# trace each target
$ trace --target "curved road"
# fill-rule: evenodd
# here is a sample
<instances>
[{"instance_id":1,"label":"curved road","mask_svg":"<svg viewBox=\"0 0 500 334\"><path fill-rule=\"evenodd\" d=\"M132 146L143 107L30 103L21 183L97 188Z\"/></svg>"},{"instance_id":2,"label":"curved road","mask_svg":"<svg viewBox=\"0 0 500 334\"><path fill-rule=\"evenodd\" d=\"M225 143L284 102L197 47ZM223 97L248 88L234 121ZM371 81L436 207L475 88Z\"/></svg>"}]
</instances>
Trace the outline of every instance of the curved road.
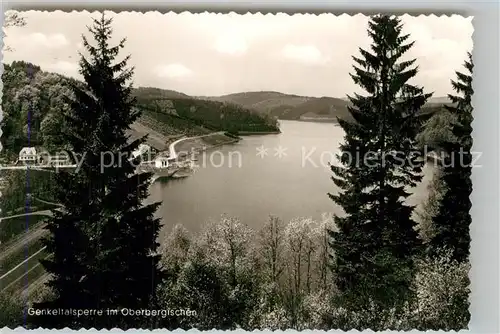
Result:
<instances>
[{"instance_id":1,"label":"curved road","mask_svg":"<svg viewBox=\"0 0 500 334\"><path fill-rule=\"evenodd\" d=\"M177 140L170 144L169 149L169 157L172 158L177 158L177 152L175 150L175 145L178 143L187 139L189 139L189 137L184 137Z\"/></svg>"}]
</instances>

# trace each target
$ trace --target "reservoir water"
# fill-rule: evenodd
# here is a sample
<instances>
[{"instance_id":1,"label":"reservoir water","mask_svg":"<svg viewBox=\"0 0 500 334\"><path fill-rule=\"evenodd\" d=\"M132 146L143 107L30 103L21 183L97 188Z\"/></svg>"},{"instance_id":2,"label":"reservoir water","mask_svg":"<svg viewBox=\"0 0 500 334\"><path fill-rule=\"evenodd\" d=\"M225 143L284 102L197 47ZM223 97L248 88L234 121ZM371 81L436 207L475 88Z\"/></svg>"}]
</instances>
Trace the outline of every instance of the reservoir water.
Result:
<instances>
[{"instance_id":1,"label":"reservoir water","mask_svg":"<svg viewBox=\"0 0 500 334\"><path fill-rule=\"evenodd\" d=\"M253 229L259 229L271 213L287 221L296 217L311 217L318 220L324 212L340 213L340 209L329 198L327 194L339 192L330 178L332 174L328 166L328 162L334 162L344 135L343 131L337 124L290 121L280 121L282 133L277 135L246 136L238 143L215 148L199 155L197 163L199 167L196 173L189 177L166 182L159 180L151 185L149 201L163 201L157 213L164 225L162 233L169 231L176 223L182 223L190 232L198 232L203 225L211 219L218 219L223 214L228 214L236 217ZM415 189L408 202L414 204L420 204L427 196L427 185L432 176L432 166L425 166L424 171L424 180Z\"/></svg>"}]
</instances>

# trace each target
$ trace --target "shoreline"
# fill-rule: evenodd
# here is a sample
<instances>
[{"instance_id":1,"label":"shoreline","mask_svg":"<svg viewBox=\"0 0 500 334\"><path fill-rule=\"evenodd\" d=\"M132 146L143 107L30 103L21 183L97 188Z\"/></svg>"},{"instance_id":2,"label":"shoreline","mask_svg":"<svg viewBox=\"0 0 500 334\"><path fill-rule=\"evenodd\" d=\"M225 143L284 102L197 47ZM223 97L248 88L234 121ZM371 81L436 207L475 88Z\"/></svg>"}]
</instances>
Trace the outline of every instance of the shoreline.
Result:
<instances>
[{"instance_id":1,"label":"shoreline","mask_svg":"<svg viewBox=\"0 0 500 334\"><path fill-rule=\"evenodd\" d=\"M223 132L216 132L201 136L190 137L182 138L171 144L169 148L170 152L174 153L174 157L184 156L185 153L189 154L202 152L213 148L229 144L233 144L239 142L242 138L231 137ZM221 141L213 144L207 143L205 138L214 137L218 136L220 140L224 138L225 139ZM187 149L178 149L174 147L179 144L182 144L191 146Z\"/></svg>"},{"instance_id":2,"label":"shoreline","mask_svg":"<svg viewBox=\"0 0 500 334\"><path fill-rule=\"evenodd\" d=\"M237 133L238 136L245 136L262 135L267 135L280 134L283 132L279 131L266 131L262 132L254 131L242 131Z\"/></svg>"},{"instance_id":3,"label":"shoreline","mask_svg":"<svg viewBox=\"0 0 500 334\"><path fill-rule=\"evenodd\" d=\"M337 119L329 118L309 118L305 119L297 119L296 121L302 122L317 123L328 123L339 124L338 120Z\"/></svg>"},{"instance_id":4,"label":"shoreline","mask_svg":"<svg viewBox=\"0 0 500 334\"><path fill-rule=\"evenodd\" d=\"M204 135L199 136L179 138L174 142L169 145L170 156L177 158L182 153L187 153L185 152L193 153L197 153L201 152L217 147L225 145L232 144L236 143L242 140L244 136L273 135L277 135L283 133L280 131L268 131L264 132L250 131L244 131L240 132L236 135L230 133L226 131L220 131ZM189 145L189 141L193 142L191 147L187 150L183 149L177 149L176 146L180 144ZM219 137L220 141L215 143L207 143L206 140L211 137Z\"/></svg>"}]
</instances>

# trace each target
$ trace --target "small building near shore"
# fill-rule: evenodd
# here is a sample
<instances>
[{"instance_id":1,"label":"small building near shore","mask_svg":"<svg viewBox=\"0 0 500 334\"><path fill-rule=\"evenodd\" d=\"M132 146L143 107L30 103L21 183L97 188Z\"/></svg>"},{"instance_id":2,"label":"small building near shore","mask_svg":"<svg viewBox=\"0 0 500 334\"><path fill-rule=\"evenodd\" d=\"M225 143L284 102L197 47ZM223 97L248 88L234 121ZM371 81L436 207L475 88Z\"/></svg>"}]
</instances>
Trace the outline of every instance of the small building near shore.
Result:
<instances>
[{"instance_id":1,"label":"small building near shore","mask_svg":"<svg viewBox=\"0 0 500 334\"><path fill-rule=\"evenodd\" d=\"M25 147L23 148L22 148L19 154L19 161L21 162L35 164L38 160L38 156L35 147Z\"/></svg>"},{"instance_id":2,"label":"small building near shore","mask_svg":"<svg viewBox=\"0 0 500 334\"><path fill-rule=\"evenodd\" d=\"M155 159L155 167L158 168L168 168L170 164L169 158L164 156L160 156Z\"/></svg>"},{"instance_id":3,"label":"small building near shore","mask_svg":"<svg viewBox=\"0 0 500 334\"><path fill-rule=\"evenodd\" d=\"M155 158L154 163L155 167L158 168L167 168L171 166L173 162L175 162L176 159L172 157L168 157L168 156L163 155Z\"/></svg>"}]
</instances>

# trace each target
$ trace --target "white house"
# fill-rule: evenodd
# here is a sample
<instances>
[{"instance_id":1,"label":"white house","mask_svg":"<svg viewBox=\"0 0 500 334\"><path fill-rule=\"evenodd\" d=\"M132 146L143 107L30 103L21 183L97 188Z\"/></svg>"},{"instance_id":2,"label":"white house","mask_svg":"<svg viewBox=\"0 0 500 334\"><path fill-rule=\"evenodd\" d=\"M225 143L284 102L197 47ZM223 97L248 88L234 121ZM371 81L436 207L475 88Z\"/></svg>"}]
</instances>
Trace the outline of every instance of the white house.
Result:
<instances>
[{"instance_id":1,"label":"white house","mask_svg":"<svg viewBox=\"0 0 500 334\"><path fill-rule=\"evenodd\" d=\"M19 160L20 162L29 163L36 163L38 159L38 156L35 147L26 147L22 148L19 154Z\"/></svg>"},{"instance_id":2,"label":"white house","mask_svg":"<svg viewBox=\"0 0 500 334\"><path fill-rule=\"evenodd\" d=\"M162 156L160 156L155 159L155 167L158 168L168 168L170 164L170 160L168 157Z\"/></svg>"}]
</instances>

